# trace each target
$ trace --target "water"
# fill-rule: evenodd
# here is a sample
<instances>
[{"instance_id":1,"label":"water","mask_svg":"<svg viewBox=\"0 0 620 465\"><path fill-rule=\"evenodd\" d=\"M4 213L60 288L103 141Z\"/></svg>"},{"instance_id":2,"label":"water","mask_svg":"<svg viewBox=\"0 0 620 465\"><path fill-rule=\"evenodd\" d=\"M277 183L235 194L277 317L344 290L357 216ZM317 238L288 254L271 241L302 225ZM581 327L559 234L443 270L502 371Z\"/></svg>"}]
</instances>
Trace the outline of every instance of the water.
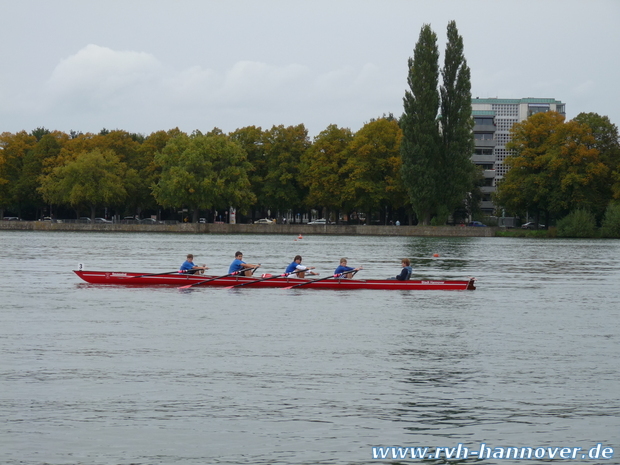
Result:
<instances>
[{"instance_id":1,"label":"water","mask_svg":"<svg viewBox=\"0 0 620 465\"><path fill-rule=\"evenodd\" d=\"M620 241L540 240L497 238L397 238L348 237L228 236L0 231L0 464L356 464L397 462L372 459L372 446L456 446L459 442L476 451L481 442L493 447L581 447L587 450L599 443L615 448L615 458L585 463L620 463L618 432L620 425L619 375ZM352 266L365 265L358 277L381 278L399 273L401 257L411 257L416 276L439 279L477 277L477 291L338 291L303 289L199 288L189 290L85 285L71 271L80 263L93 270L156 272L173 271L189 252L218 275L225 274L236 250L242 250L246 262L263 264L261 272L280 273L298 252L325 277L345 255ZM489 459L483 463L523 463Z\"/></svg>"}]
</instances>

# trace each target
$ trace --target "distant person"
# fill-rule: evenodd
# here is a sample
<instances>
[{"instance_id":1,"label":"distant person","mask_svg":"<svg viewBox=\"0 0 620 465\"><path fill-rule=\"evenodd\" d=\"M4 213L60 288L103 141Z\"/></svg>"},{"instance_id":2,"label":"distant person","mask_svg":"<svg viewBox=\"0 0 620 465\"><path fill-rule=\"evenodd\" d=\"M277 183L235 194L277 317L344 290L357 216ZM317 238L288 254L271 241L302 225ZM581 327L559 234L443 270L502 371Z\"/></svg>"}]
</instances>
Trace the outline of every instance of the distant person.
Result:
<instances>
[{"instance_id":1,"label":"distant person","mask_svg":"<svg viewBox=\"0 0 620 465\"><path fill-rule=\"evenodd\" d=\"M334 275L342 274L342 277L350 279L353 275L353 273L363 269L363 265L357 268L347 267L347 258L340 258L340 263L338 267L334 270Z\"/></svg>"},{"instance_id":2,"label":"distant person","mask_svg":"<svg viewBox=\"0 0 620 465\"><path fill-rule=\"evenodd\" d=\"M251 270L250 268L256 268L260 267L260 264L256 265L252 264L248 264L242 260L243 256L242 252L238 251L235 254L235 258L231 264L229 268L228 275L237 272L241 272L240 275L248 276L252 276L255 270Z\"/></svg>"},{"instance_id":3,"label":"distant person","mask_svg":"<svg viewBox=\"0 0 620 465\"><path fill-rule=\"evenodd\" d=\"M409 280L411 276L412 272L412 268L410 265L410 261L407 257L401 260L401 262L402 270L398 276L388 278L388 279L404 281Z\"/></svg>"},{"instance_id":4,"label":"distant person","mask_svg":"<svg viewBox=\"0 0 620 465\"><path fill-rule=\"evenodd\" d=\"M400 222L398 219L395 224L396 226L400 226Z\"/></svg>"},{"instance_id":5,"label":"distant person","mask_svg":"<svg viewBox=\"0 0 620 465\"><path fill-rule=\"evenodd\" d=\"M304 278L307 270L309 275L317 275L320 273L309 271L316 268L311 266L307 267L301 264L302 258L300 255L296 255L293 262L286 267L285 273L289 274L293 274L293 277L296 276L300 278ZM294 272L297 271L297 273Z\"/></svg>"},{"instance_id":6,"label":"distant person","mask_svg":"<svg viewBox=\"0 0 620 465\"><path fill-rule=\"evenodd\" d=\"M209 269L205 264L198 266L193 263L193 255L188 253L186 261L180 266L179 273L196 274L196 273L200 274L204 274L204 271Z\"/></svg>"}]
</instances>

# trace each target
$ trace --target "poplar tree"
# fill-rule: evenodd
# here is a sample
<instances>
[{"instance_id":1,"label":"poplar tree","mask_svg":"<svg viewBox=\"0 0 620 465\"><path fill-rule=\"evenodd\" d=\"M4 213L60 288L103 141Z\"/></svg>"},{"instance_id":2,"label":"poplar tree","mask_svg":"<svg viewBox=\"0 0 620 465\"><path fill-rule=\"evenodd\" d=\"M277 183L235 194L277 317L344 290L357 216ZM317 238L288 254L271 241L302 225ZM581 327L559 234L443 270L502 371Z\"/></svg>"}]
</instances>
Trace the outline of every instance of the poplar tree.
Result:
<instances>
[{"instance_id":1,"label":"poplar tree","mask_svg":"<svg viewBox=\"0 0 620 465\"><path fill-rule=\"evenodd\" d=\"M432 223L443 224L449 215L462 204L474 186L476 170L470 159L474 149L473 126L471 111L471 91L470 70L464 57L463 39L458 32L455 21L448 23L444 66L441 72L443 84L438 92L439 70L439 56L436 36L428 24L422 27L413 58L409 59L408 89L404 98L404 111L401 121L403 136L401 155L403 163L402 174L413 208L422 224L429 224L432 216L437 218Z\"/></svg>"},{"instance_id":2,"label":"poplar tree","mask_svg":"<svg viewBox=\"0 0 620 465\"><path fill-rule=\"evenodd\" d=\"M437 37L428 24L421 28L419 39L415 47L413 58L408 59L408 83L410 90L405 91L404 104L404 112L400 120L403 136L400 151L403 163L402 170L403 180L409 195L412 207L423 224L429 224L431 216L437 211L441 194L440 172L441 138L437 116L439 105L438 81L439 77Z\"/></svg>"},{"instance_id":3,"label":"poplar tree","mask_svg":"<svg viewBox=\"0 0 620 465\"><path fill-rule=\"evenodd\" d=\"M442 203L447 214L451 213L462 204L468 193L474 187L476 169L471 160L471 155L474 151L473 123L471 101L471 89L470 70L464 55L463 39L458 32L455 21L451 21L447 28L447 42L442 73L443 83L440 91L441 95L441 128L442 144L441 157Z\"/></svg>"}]
</instances>

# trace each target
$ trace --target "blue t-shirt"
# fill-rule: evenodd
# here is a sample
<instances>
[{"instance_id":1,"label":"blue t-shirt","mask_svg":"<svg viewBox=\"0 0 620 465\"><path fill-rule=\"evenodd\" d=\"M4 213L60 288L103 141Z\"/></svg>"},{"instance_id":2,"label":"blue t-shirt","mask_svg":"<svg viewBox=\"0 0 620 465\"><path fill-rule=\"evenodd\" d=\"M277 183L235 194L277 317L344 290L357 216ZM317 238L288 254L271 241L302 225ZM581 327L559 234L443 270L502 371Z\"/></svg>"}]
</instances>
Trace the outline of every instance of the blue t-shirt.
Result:
<instances>
[{"instance_id":1,"label":"blue t-shirt","mask_svg":"<svg viewBox=\"0 0 620 465\"><path fill-rule=\"evenodd\" d=\"M245 268L241 265L247 263L238 259L235 259L230 265L228 274L231 274L235 272L243 270Z\"/></svg>"},{"instance_id":2,"label":"blue t-shirt","mask_svg":"<svg viewBox=\"0 0 620 465\"><path fill-rule=\"evenodd\" d=\"M347 266L339 265L334 272L334 275L355 271L353 270L355 269Z\"/></svg>"},{"instance_id":3,"label":"blue t-shirt","mask_svg":"<svg viewBox=\"0 0 620 465\"><path fill-rule=\"evenodd\" d=\"M193 262L189 261L186 260L181 266L179 270L180 273L186 272L192 269L195 265Z\"/></svg>"},{"instance_id":4,"label":"blue t-shirt","mask_svg":"<svg viewBox=\"0 0 620 465\"><path fill-rule=\"evenodd\" d=\"M288 265L285 271L285 273L289 274L294 272L298 270L303 271L307 270L307 267L303 265L299 264L295 261L292 262L292 263Z\"/></svg>"}]
</instances>

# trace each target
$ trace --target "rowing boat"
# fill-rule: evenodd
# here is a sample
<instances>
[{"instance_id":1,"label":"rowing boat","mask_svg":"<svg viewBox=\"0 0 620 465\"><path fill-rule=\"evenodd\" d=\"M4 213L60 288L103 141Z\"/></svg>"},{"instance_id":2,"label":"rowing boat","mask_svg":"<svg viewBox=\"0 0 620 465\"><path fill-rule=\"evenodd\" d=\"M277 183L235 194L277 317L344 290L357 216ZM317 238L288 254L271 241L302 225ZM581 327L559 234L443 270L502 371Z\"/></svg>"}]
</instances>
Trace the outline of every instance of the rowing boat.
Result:
<instances>
[{"instance_id":1,"label":"rowing boat","mask_svg":"<svg viewBox=\"0 0 620 465\"><path fill-rule=\"evenodd\" d=\"M299 288L341 289L407 290L475 290L474 278L458 281L454 280L410 280L406 281L369 279L365 280L340 278L322 279L312 283L312 280L293 277L277 277L273 279L263 280L254 277L236 276L220 277L190 274L157 274L147 275L139 273L73 270L81 279L91 284L98 284L150 286L156 285L183 286L195 284L197 286L234 286L244 284L245 287L258 287L281 288L290 287L302 284Z\"/></svg>"}]
</instances>

